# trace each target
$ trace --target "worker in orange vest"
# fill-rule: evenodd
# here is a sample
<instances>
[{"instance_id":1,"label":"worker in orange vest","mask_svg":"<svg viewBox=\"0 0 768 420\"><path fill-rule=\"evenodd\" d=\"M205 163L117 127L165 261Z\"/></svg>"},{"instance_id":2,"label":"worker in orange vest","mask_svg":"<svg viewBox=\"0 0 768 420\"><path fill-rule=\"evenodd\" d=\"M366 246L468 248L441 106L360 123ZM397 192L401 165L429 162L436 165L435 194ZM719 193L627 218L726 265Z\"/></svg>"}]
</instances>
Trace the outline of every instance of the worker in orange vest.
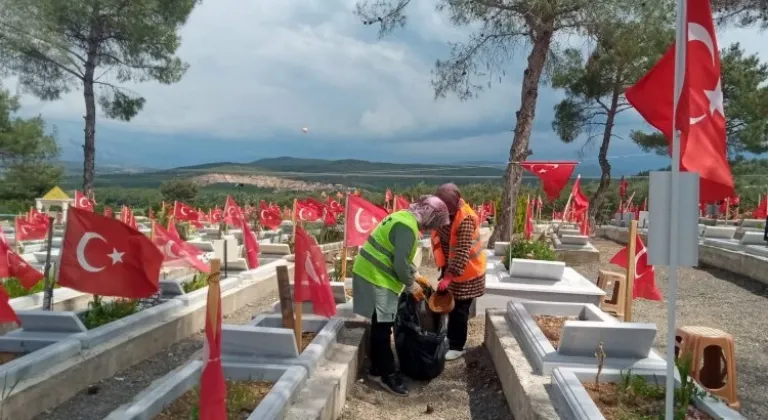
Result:
<instances>
[{"instance_id":1,"label":"worker in orange vest","mask_svg":"<svg viewBox=\"0 0 768 420\"><path fill-rule=\"evenodd\" d=\"M455 360L463 356L467 337L468 321L473 300L485 294L486 255L480 237L480 219L472 209L461 197L460 191L455 184L450 183L439 186L435 194L448 206L451 224L432 232L432 247L437 267L442 271L437 291L450 291L454 297L455 307L449 314L448 331L449 350L446 355L446 361Z\"/></svg>"}]
</instances>

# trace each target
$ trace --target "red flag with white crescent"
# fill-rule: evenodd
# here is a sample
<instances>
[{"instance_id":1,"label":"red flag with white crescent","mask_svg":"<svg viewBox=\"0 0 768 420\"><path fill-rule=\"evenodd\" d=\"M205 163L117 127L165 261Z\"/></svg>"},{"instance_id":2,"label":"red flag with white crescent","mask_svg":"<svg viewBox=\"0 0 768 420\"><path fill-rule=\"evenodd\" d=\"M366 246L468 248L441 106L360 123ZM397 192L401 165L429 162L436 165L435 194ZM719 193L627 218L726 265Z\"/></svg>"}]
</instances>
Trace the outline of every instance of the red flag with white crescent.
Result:
<instances>
[{"instance_id":1,"label":"red flag with white crescent","mask_svg":"<svg viewBox=\"0 0 768 420\"><path fill-rule=\"evenodd\" d=\"M362 246L366 241L369 235L378 224L382 220L387 216L387 211L354 194L347 197L347 215L345 219L346 229L346 242L348 247Z\"/></svg>"},{"instance_id":2,"label":"red flag with white crescent","mask_svg":"<svg viewBox=\"0 0 768 420\"><path fill-rule=\"evenodd\" d=\"M520 163L523 169L537 176L540 180L543 188L550 202L558 197L570 178L578 162L570 161L525 161Z\"/></svg>"}]
</instances>

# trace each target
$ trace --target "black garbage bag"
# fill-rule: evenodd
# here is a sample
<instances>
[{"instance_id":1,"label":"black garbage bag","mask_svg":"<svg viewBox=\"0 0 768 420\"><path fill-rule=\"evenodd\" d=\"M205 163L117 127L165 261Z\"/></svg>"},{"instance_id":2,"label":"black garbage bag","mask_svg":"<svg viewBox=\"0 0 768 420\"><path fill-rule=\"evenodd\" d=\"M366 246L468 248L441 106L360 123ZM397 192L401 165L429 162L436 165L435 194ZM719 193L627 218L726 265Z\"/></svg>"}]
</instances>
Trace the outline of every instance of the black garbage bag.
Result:
<instances>
[{"instance_id":1,"label":"black garbage bag","mask_svg":"<svg viewBox=\"0 0 768 420\"><path fill-rule=\"evenodd\" d=\"M440 375L444 369L445 355L448 350L448 345L445 339L447 332L447 316L433 313L427 309L426 302L416 302L409 293L404 293L399 297L398 310L395 318L394 327L395 345L400 365L400 371L412 379L421 380L430 380Z\"/></svg>"}]
</instances>

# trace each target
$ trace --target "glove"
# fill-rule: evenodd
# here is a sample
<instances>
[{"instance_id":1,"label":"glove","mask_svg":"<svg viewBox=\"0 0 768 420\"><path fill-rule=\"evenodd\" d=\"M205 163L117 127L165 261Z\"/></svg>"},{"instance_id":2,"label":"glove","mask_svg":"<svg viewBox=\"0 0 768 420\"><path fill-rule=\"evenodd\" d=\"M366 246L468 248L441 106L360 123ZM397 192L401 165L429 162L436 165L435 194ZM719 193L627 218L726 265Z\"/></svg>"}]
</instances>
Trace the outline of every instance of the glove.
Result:
<instances>
[{"instance_id":1,"label":"glove","mask_svg":"<svg viewBox=\"0 0 768 420\"><path fill-rule=\"evenodd\" d=\"M441 292L442 292L446 291L453 280L453 278L450 274L446 274L440 282L439 282L437 290Z\"/></svg>"},{"instance_id":2,"label":"glove","mask_svg":"<svg viewBox=\"0 0 768 420\"><path fill-rule=\"evenodd\" d=\"M417 302L419 302L425 300L425 297L422 286L417 282L415 281L407 288L407 292L412 295Z\"/></svg>"}]
</instances>

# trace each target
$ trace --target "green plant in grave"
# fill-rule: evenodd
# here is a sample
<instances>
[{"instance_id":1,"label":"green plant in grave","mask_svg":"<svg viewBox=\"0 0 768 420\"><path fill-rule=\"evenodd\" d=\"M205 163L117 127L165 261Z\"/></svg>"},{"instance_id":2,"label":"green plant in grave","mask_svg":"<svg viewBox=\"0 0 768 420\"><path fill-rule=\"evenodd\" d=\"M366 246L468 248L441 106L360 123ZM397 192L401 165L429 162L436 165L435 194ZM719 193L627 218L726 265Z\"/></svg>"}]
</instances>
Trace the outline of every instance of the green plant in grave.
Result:
<instances>
[{"instance_id":1,"label":"green plant in grave","mask_svg":"<svg viewBox=\"0 0 768 420\"><path fill-rule=\"evenodd\" d=\"M37 283L30 289L24 288L17 278L8 278L3 281L3 285L6 291L11 299L18 297L26 296L37 293L42 292L44 288L45 283L44 278ZM54 284L54 288L58 288L60 286L58 284Z\"/></svg>"},{"instance_id":2,"label":"green plant in grave","mask_svg":"<svg viewBox=\"0 0 768 420\"><path fill-rule=\"evenodd\" d=\"M325 244L343 241L344 234L343 229L341 229L337 226L331 226L329 227L324 225L320 230L320 231L315 237L319 245L320 244Z\"/></svg>"},{"instance_id":3,"label":"green plant in grave","mask_svg":"<svg viewBox=\"0 0 768 420\"><path fill-rule=\"evenodd\" d=\"M505 250L503 258L503 263L506 268L509 269L510 263L510 258L532 259L536 260L555 261L556 257L555 253L550 247L548 243L544 241L538 241L518 240Z\"/></svg>"},{"instance_id":4,"label":"green plant in grave","mask_svg":"<svg viewBox=\"0 0 768 420\"><path fill-rule=\"evenodd\" d=\"M113 321L124 318L139 311L139 300L125 299L120 298L108 303L104 303L101 297L94 296L94 300L89 303L89 308L83 318L83 322L86 328L90 330Z\"/></svg>"},{"instance_id":5,"label":"green plant in grave","mask_svg":"<svg viewBox=\"0 0 768 420\"><path fill-rule=\"evenodd\" d=\"M208 275L205 273L199 273L194 276L192 280L184 283L182 285L183 290L187 293L200 289L207 286L207 281Z\"/></svg>"}]
</instances>

